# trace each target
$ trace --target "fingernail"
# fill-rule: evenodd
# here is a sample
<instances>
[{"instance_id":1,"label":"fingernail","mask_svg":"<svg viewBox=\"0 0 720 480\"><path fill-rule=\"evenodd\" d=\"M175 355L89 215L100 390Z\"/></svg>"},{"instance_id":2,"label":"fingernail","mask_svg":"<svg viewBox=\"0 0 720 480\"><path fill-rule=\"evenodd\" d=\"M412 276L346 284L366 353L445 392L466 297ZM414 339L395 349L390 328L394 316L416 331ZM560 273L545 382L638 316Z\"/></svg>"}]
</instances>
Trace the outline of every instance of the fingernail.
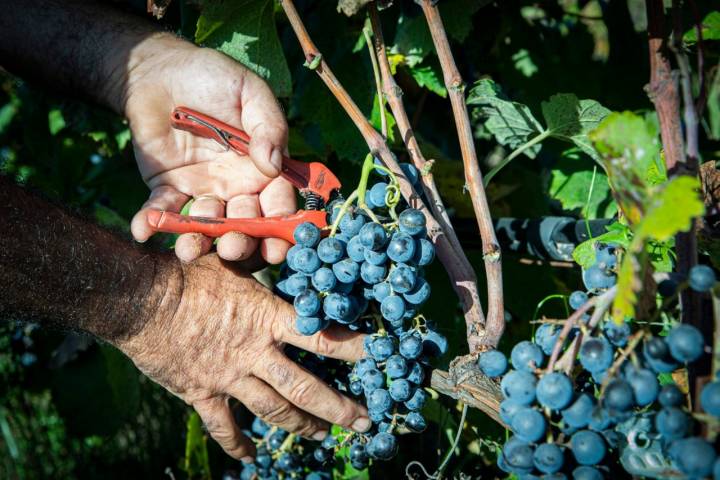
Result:
<instances>
[{"instance_id":1,"label":"fingernail","mask_svg":"<svg viewBox=\"0 0 720 480\"><path fill-rule=\"evenodd\" d=\"M269 161L272 166L280 173L282 170L282 160L283 156L281 151L277 148L274 148L271 153Z\"/></svg>"},{"instance_id":2,"label":"fingernail","mask_svg":"<svg viewBox=\"0 0 720 480\"><path fill-rule=\"evenodd\" d=\"M241 458L241 462L248 464L253 463L254 459L252 458L254 457L248 456Z\"/></svg>"},{"instance_id":3,"label":"fingernail","mask_svg":"<svg viewBox=\"0 0 720 480\"><path fill-rule=\"evenodd\" d=\"M311 438L314 440L319 441L323 440L328 434L328 431L319 431L315 433L314 433Z\"/></svg>"},{"instance_id":4,"label":"fingernail","mask_svg":"<svg viewBox=\"0 0 720 480\"><path fill-rule=\"evenodd\" d=\"M369 418L365 417L360 417L354 421L351 427L354 431L362 433L368 431L371 427L371 422Z\"/></svg>"}]
</instances>

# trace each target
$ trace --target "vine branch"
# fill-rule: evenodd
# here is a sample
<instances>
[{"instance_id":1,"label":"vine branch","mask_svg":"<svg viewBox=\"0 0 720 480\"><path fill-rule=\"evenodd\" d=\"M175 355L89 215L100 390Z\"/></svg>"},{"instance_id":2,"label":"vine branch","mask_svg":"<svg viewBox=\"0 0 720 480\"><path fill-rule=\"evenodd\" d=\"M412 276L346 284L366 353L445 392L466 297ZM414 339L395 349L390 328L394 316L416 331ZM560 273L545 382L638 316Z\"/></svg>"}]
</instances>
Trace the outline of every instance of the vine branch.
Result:
<instances>
[{"instance_id":1,"label":"vine branch","mask_svg":"<svg viewBox=\"0 0 720 480\"><path fill-rule=\"evenodd\" d=\"M495 235L476 152L464 94L465 86L454 60L438 7L433 0L421 0L420 4L427 21L442 70L445 84L451 103L462 154L466 183L473 205L482 241L488 292L488 312L484 332L478 332L478 343L482 345L496 345L503 333L505 326L501 260L501 251Z\"/></svg>"},{"instance_id":2,"label":"vine branch","mask_svg":"<svg viewBox=\"0 0 720 480\"><path fill-rule=\"evenodd\" d=\"M445 268L461 301L467 324L472 324L479 334L467 337L471 353L479 349L483 338L485 319L474 276L468 276L463 267L462 256L457 254L447 234L402 172L395 157L389 149L384 137L373 128L365 116L335 76L310 37L298 13L292 0L281 0L281 4L302 49L308 65L313 65L316 72L349 116L362 135L372 154L380 159L399 179L401 192L409 205L422 211L425 215L428 233L436 247L438 257Z\"/></svg>"}]
</instances>

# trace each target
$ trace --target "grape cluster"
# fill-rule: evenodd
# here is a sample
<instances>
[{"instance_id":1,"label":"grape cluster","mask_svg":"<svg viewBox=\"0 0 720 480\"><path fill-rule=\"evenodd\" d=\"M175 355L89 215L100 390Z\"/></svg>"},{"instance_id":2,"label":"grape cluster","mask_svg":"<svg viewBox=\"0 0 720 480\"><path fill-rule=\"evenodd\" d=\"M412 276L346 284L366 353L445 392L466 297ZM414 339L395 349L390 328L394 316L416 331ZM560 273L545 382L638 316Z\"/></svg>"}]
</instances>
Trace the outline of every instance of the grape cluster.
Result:
<instances>
[{"instance_id":1,"label":"grape cluster","mask_svg":"<svg viewBox=\"0 0 720 480\"><path fill-rule=\"evenodd\" d=\"M574 334L584 334L577 359L582 369L574 378L560 371L549 372L543 369L559 337L559 326L547 323L538 328L533 342L521 341L512 348L510 362L502 352L494 349L483 353L478 357L478 366L485 375L499 379L504 400L500 403L500 416L513 433L498 454L498 468L523 478L549 478L602 479L610 469L604 463L610 449L621 449L623 427L642 415L652 416L650 436L660 442L664 453L681 474L690 478L700 478L712 475L720 479L720 461L713 445L700 437L692 436L694 419L687 409L687 397L675 383L659 384L658 375L670 373L699 359L705 353L705 342L698 328L685 324L675 325L665 337L655 336L644 330L633 333L627 323L619 325L607 320L596 333L582 323ZM577 310L593 295L613 285L615 254L612 246L603 245L598 252L596 264L582 273L588 292L575 291L570 298L570 305ZM720 417L720 379L704 386L700 400L703 410L713 417ZM696 291L709 291L715 283L714 273L703 268L699 274L694 268L689 277L695 272Z\"/></svg>"},{"instance_id":2,"label":"grape cluster","mask_svg":"<svg viewBox=\"0 0 720 480\"><path fill-rule=\"evenodd\" d=\"M293 304L296 312L296 330L303 335L313 335L335 322L353 330L368 334L365 341L365 355L351 368L336 364L329 368L330 361L305 352L290 351L291 357L339 390L366 403L373 428L365 434L346 432L328 437L307 456L303 440L286 441L281 453L271 449L265 432L253 432L260 446L265 448L274 460L271 466L257 463L245 467L242 473L250 478L273 478L277 473L295 478L307 473L320 477L342 448L355 469L365 469L371 460L389 460L397 453L397 432L422 432L427 426L421 411L428 397L423 387L430 358L447 352L447 341L420 312L421 305L430 297L431 287L424 277L423 268L434 260L434 246L428 238L423 213L400 203L391 177L369 187L357 206L341 200L333 202L327 207L331 228L329 233L309 223L300 224L294 231L295 245L289 251L276 288L278 294ZM415 184L419 181L419 172L409 164L401 164L405 176ZM271 435L288 435L274 428Z\"/></svg>"}]
</instances>

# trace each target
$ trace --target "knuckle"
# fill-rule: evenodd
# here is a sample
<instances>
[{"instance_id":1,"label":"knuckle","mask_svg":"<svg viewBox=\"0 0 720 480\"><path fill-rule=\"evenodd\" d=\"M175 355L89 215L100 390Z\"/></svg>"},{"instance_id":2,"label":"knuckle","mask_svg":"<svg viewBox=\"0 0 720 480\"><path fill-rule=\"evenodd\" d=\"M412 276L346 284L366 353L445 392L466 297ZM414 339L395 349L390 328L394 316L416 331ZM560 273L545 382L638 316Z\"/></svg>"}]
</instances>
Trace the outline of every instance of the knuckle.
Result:
<instances>
[{"instance_id":1,"label":"knuckle","mask_svg":"<svg viewBox=\"0 0 720 480\"><path fill-rule=\"evenodd\" d=\"M358 416L357 409L353 405L349 405L348 402L342 402L339 407L335 412L333 421L338 425L345 426L350 426Z\"/></svg>"},{"instance_id":2,"label":"knuckle","mask_svg":"<svg viewBox=\"0 0 720 480\"><path fill-rule=\"evenodd\" d=\"M317 398L316 385L309 379L300 379L292 385L289 394L289 400L293 403L299 406L306 406L310 404L313 398Z\"/></svg>"},{"instance_id":3,"label":"knuckle","mask_svg":"<svg viewBox=\"0 0 720 480\"><path fill-rule=\"evenodd\" d=\"M283 402L279 402L272 405L266 405L265 408L257 413L262 420L273 425L283 425L287 423L291 415L292 409L289 404Z\"/></svg>"},{"instance_id":4,"label":"knuckle","mask_svg":"<svg viewBox=\"0 0 720 480\"><path fill-rule=\"evenodd\" d=\"M336 344L329 339L325 333L321 331L317 335L315 341L315 345L316 353L325 356L333 356L336 352Z\"/></svg>"}]
</instances>

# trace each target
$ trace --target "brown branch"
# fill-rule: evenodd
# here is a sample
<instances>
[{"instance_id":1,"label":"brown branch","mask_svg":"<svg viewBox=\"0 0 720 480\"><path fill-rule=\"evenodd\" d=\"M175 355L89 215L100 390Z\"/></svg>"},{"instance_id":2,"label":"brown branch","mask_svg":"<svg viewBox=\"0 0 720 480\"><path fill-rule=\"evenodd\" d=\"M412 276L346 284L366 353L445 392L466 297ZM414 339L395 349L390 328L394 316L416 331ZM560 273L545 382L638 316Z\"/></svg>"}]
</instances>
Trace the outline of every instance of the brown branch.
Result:
<instances>
[{"instance_id":1,"label":"brown branch","mask_svg":"<svg viewBox=\"0 0 720 480\"><path fill-rule=\"evenodd\" d=\"M588 310L596 304L598 297L591 298L583 305L569 316L564 325L554 345L552 353L550 357L546 371L548 373L552 372L555 367L556 362L562 349L562 347L569 334L579 318Z\"/></svg>"},{"instance_id":2,"label":"brown branch","mask_svg":"<svg viewBox=\"0 0 720 480\"><path fill-rule=\"evenodd\" d=\"M473 135L464 96L464 83L455 63L438 8L433 0L421 0L420 3L428 24L436 51L440 62L446 88L451 102L463 160L466 183L473 205L482 241L488 292L488 313L484 331L478 331L478 339L472 342L482 345L496 345L503 333L505 325L501 261L501 252L495 234L475 149Z\"/></svg>"},{"instance_id":3,"label":"brown branch","mask_svg":"<svg viewBox=\"0 0 720 480\"><path fill-rule=\"evenodd\" d=\"M316 72L349 116L365 140L372 154L380 159L399 178L402 195L412 207L422 210L425 215L428 233L435 245L438 257L445 268L461 301L466 321L482 331L485 320L474 276L469 276L464 270L461 256L457 255L446 233L402 172L395 157L390 151L384 138L372 126L333 73L312 41L294 5L292 0L281 0L281 4L298 39L308 64L317 63ZM478 342L471 342L469 337L469 345L472 352L478 349ZM478 337L472 337L473 341Z\"/></svg>"}]
</instances>

